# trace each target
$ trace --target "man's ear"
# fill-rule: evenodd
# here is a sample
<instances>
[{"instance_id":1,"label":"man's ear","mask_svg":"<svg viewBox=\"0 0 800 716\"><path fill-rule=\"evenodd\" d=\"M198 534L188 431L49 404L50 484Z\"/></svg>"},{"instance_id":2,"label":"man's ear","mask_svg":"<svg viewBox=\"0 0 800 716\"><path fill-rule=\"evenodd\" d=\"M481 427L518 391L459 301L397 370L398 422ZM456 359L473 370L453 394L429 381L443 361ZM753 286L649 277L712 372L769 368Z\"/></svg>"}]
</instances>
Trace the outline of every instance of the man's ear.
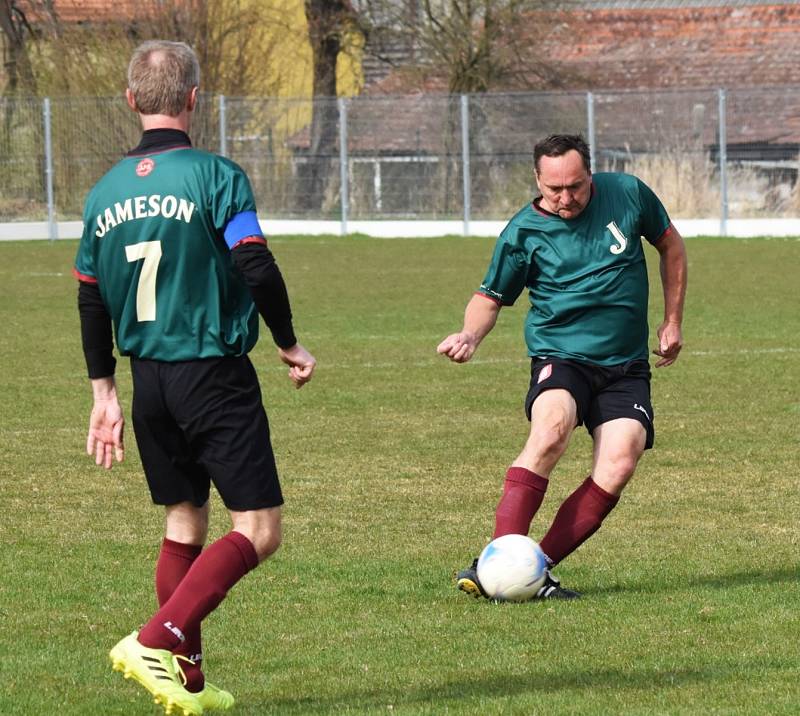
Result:
<instances>
[{"instance_id":1,"label":"man's ear","mask_svg":"<svg viewBox=\"0 0 800 716\"><path fill-rule=\"evenodd\" d=\"M196 85L191 90L188 96L186 109L190 112L194 111L197 101L199 89Z\"/></svg>"},{"instance_id":2,"label":"man's ear","mask_svg":"<svg viewBox=\"0 0 800 716\"><path fill-rule=\"evenodd\" d=\"M135 99L132 92L130 88L126 88L125 95L127 104L132 111L138 112Z\"/></svg>"}]
</instances>

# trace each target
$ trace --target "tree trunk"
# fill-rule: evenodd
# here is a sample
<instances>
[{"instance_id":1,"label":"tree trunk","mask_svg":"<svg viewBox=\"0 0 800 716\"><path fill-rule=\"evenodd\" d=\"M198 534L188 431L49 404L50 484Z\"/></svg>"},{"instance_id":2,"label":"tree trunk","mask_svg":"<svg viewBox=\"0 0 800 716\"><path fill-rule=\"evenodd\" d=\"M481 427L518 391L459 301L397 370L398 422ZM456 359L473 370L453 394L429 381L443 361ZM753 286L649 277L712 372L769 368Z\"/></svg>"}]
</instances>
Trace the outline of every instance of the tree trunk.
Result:
<instances>
[{"instance_id":1,"label":"tree trunk","mask_svg":"<svg viewBox=\"0 0 800 716\"><path fill-rule=\"evenodd\" d=\"M25 42L25 32L30 29L24 14L13 0L0 0L0 28L6 37L6 46L3 59L8 78L8 93L13 94L19 92L30 94L36 94L36 88L32 70Z\"/></svg>"},{"instance_id":2,"label":"tree trunk","mask_svg":"<svg viewBox=\"0 0 800 716\"><path fill-rule=\"evenodd\" d=\"M305 11L308 24L308 35L312 50L313 64L313 103L309 147L304 161L298 167L298 188L300 209L322 210L328 181L335 180L332 170L333 160L336 155L336 141L338 125L336 72L338 56L342 45L342 37L352 13L349 3L344 0L305 0Z\"/></svg>"}]
</instances>

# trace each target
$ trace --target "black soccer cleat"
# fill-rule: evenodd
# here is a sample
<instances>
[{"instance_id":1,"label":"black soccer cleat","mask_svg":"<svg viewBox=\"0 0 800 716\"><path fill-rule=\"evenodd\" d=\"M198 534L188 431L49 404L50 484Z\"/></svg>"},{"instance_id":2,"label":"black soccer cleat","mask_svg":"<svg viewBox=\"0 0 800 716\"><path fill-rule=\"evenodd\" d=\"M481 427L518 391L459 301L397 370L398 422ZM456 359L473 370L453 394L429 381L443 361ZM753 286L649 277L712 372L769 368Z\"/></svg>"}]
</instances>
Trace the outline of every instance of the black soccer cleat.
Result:
<instances>
[{"instance_id":1,"label":"black soccer cleat","mask_svg":"<svg viewBox=\"0 0 800 716\"><path fill-rule=\"evenodd\" d=\"M579 592L563 588L558 578L553 576L548 568L545 572L545 583L537 592L533 599L537 600L542 599L554 599L569 600L581 598L581 594Z\"/></svg>"},{"instance_id":2,"label":"black soccer cleat","mask_svg":"<svg viewBox=\"0 0 800 716\"><path fill-rule=\"evenodd\" d=\"M481 585L478 579L477 572L477 567L478 559L475 558L470 567L463 569L456 574L456 585L458 589L477 599L483 597L488 598Z\"/></svg>"}]
</instances>

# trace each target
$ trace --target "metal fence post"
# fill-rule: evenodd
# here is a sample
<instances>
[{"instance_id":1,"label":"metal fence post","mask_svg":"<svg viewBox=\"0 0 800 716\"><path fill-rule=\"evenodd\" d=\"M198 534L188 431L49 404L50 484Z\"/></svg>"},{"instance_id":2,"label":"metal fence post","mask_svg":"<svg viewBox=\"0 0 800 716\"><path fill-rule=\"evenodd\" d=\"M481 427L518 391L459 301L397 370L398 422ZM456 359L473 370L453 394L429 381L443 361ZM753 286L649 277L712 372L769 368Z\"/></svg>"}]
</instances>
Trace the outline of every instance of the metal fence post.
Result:
<instances>
[{"instance_id":1,"label":"metal fence post","mask_svg":"<svg viewBox=\"0 0 800 716\"><path fill-rule=\"evenodd\" d=\"M726 89L718 89L719 115L719 160L720 182L720 197L721 201L720 212L720 235L727 236L728 202L727 167L726 106Z\"/></svg>"},{"instance_id":2,"label":"metal fence post","mask_svg":"<svg viewBox=\"0 0 800 716\"><path fill-rule=\"evenodd\" d=\"M45 174L48 214L48 234L51 241L57 240L57 227L55 219L55 209L54 202L52 140L51 129L51 107L49 98L44 98L43 103L43 117L45 140Z\"/></svg>"},{"instance_id":3,"label":"metal fence post","mask_svg":"<svg viewBox=\"0 0 800 716\"><path fill-rule=\"evenodd\" d=\"M590 152L590 161L592 171L597 171L596 162L595 131L594 96L592 92L587 92L587 136Z\"/></svg>"},{"instance_id":4,"label":"metal fence post","mask_svg":"<svg viewBox=\"0 0 800 716\"><path fill-rule=\"evenodd\" d=\"M337 100L339 117L340 171L341 224L340 233L343 236L347 234L347 225L349 208L348 163L347 140L347 110L346 99L342 97Z\"/></svg>"},{"instance_id":5,"label":"metal fence post","mask_svg":"<svg viewBox=\"0 0 800 716\"><path fill-rule=\"evenodd\" d=\"M470 230L471 200L470 150L469 145L469 99L468 95L462 94L460 98L461 112L462 167L463 189L463 236L469 236Z\"/></svg>"},{"instance_id":6,"label":"metal fence post","mask_svg":"<svg viewBox=\"0 0 800 716\"><path fill-rule=\"evenodd\" d=\"M218 97L219 109L219 133L220 137L219 142L219 154L225 158L227 155L227 137L226 104L225 94L220 94Z\"/></svg>"}]
</instances>

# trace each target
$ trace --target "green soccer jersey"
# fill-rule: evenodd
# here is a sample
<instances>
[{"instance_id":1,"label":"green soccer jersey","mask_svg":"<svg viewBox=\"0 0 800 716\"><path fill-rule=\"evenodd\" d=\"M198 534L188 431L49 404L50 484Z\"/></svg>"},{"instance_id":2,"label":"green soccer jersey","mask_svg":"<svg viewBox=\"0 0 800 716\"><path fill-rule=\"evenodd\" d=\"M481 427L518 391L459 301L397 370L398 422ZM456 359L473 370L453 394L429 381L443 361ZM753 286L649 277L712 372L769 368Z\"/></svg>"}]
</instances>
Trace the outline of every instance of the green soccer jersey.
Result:
<instances>
[{"instance_id":1,"label":"green soccer jersey","mask_svg":"<svg viewBox=\"0 0 800 716\"><path fill-rule=\"evenodd\" d=\"M586 208L574 219L564 219L543 211L530 204L518 212L503 230L496 244L490 266L479 292L505 305L512 305L524 288L528 289L531 306L525 322L525 336L529 355L570 358L602 365L611 365L648 357L648 278L641 236L654 245L670 226L670 218L656 195L636 177L617 173L593 174L592 196Z\"/></svg>"},{"instance_id":2,"label":"green soccer jersey","mask_svg":"<svg viewBox=\"0 0 800 716\"><path fill-rule=\"evenodd\" d=\"M258 338L258 316L250 292L229 257L234 240L250 234L260 235L250 183L241 168L227 159L186 146L159 152L126 157L113 167L90 191L84 209L84 228L75 263L75 273L81 281L96 282L114 325L119 353L146 359L177 361L246 354Z\"/></svg>"}]
</instances>

